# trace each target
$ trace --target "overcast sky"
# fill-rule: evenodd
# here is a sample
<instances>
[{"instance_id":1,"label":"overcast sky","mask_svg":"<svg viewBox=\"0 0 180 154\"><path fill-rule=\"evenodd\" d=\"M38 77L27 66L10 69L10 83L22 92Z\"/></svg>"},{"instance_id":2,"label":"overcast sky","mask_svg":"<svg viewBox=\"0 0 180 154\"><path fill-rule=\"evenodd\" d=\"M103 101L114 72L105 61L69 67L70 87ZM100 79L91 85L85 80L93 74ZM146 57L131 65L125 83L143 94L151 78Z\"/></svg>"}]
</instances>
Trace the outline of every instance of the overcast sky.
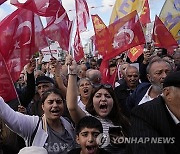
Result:
<instances>
[{"instance_id":1,"label":"overcast sky","mask_svg":"<svg viewBox=\"0 0 180 154\"><path fill-rule=\"evenodd\" d=\"M90 14L98 14L102 19L107 26L109 23L109 21L115 0L87 0L87 3L89 7ZM149 0L150 10L151 16L151 20L153 21L155 17L156 14L159 15L159 13L165 1L166 0ZM69 16L70 20L73 20L75 16L75 0L62 0L63 5L67 12ZM17 8L11 5L10 4L9 0L0 6L0 20L1 20L6 16L12 12ZM88 24L88 28L86 32L84 32L81 34L81 38L83 42L84 45L90 37L94 34L93 26L91 20ZM91 8L94 7L96 8Z\"/></svg>"}]
</instances>

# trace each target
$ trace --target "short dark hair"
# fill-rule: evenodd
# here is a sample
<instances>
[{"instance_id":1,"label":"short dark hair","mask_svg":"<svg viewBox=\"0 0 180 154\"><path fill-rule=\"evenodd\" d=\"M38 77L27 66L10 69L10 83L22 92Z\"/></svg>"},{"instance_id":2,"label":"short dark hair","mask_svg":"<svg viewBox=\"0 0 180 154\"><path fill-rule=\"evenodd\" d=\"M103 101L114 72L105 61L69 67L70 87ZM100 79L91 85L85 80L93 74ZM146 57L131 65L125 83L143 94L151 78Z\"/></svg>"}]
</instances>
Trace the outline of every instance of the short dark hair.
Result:
<instances>
[{"instance_id":1,"label":"short dark hair","mask_svg":"<svg viewBox=\"0 0 180 154\"><path fill-rule=\"evenodd\" d=\"M42 94L41 103L43 104L46 99L49 95L53 93L58 95L62 98L63 102L64 103L65 103L64 98L60 90L56 88L52 88L46 91Z\"/></svg>"},{"instance_id":2,"label":"short dark hair","mask_svg":"<svg viewBox=\"0 0 180 154\"><path fill-rule=\"evenodd\" d=\"M103 129L102 124L97 118L90 116L86 116L84 117L80 120L76 126L76 132L77 136L82 130L82 129L87 128L97 128L95 129L99 130L100 133L103 133Z\"/></svg>"}]
</instances>

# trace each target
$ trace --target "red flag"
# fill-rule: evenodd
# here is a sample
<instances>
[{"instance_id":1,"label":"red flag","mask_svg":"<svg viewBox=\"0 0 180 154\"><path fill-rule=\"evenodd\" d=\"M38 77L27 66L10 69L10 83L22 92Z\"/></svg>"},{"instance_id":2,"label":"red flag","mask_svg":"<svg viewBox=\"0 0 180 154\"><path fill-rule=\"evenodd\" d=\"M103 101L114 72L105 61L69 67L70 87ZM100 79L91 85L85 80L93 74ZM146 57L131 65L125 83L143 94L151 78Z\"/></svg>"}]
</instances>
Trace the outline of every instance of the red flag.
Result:
<instances>
[{"instance_id":1,"label":"red flag","mask_svg":"<svg viewBox=\"0 0 180 154\"><path fill-rule=\"evenodd\" d=\"M25 9L30 10L39 15L40 16L47 16L45 17L51 16L55 16L57 11L58 11L58 9L62 7L61 2L60 4L59 0L27 0L23 2L19 2L19 0L11 0L10 3L20 8L24 8Z\"/></svg>"},{"instance_id":2,"label":"red flag","mask_svg":"<svg viewBox=\"0 0 180 154\"><path fill-rule=\"evenodd\" d=\"M4 2L8 0L0 0L0 5L4 3Z\"/></svg>"},{"instance_id":3,"label":"red flag","mask_svg":"<svg viewBox=\"0 0 180 154\"><path fill-rule=\"evenodd\" d=\"M1 71L0 80L0 96L7 102L16 98L17 98L17 97L14 85L13 84L13 83L8 70L6 66L6 64L0 52L0 73Z\"/></svg>"},{"instance_id":4,"label":"red flag","mask_svg":"<svg viewBox=\"0 0 180 154\"><path fill-rule=\"evenodd\" d=\"M0 31L1 35L0 40L0 47L1 53L4 58L10 73L14 82L19 78L19 75L25 64L27 64L32 56L38 49L35 43L35 32L36 30L40 30L36 24L34 23L40 23L36 21L40 18L34 18L34 12L23 9L18 9L10 15L0 23Z\"/></svg>"},{"instance_id":5,"label":"red flag","mask_svg":"<svg viewBox=\"0 0 180 154\"><path fill-rule=\"evenodd\" d=\"M109 32L108 29L102 20L98 15L92 15L92 20L94 28L95 34L95 45L97 50L98 48L98 52L99 54L104 56L105 54L106 56L107 50L108 43L106 43L107 39L107 36L109 36Z\"/></svg>"},{"instance_id":6,"label":"red flag","mask_svg":"<svg viewBox=\"0 0 180 154\"><path fill-rule=\"evenodd\" d=\"M136 61L139 56L143 53L143 46L139 45L138 46L131 48L128 52L128 56L131 62L132 62Z\"/></svg>"},{"instance_id":7,"label":"red flag","mask_svg":"<svg viewBox=\"0 0 180 154\"><path fill-rule=\"evenodd\" d=\"M109 61L104 59L103 59L100 66L100 70L102 77L101 82L105 84L110 84L114 87L117 75L117 67L116 69L112 75L110 75L109 66Z\"/></svg>"},{"instance_id":8,"label":"red flag","mask_svg":"<svg viewBox=\"0 0 180 154\"><path fill-rule=\"evenodd\" d=\"M159 18L160 17L156 16L154 26L152 38L153 39L155 43L154 45L159 47L168 49L170 48L174 48L178 47L177 41L174 39L172 35L165 26Z\"/></svg>"},{"instance_id":9,"label":"red flag","mask_svg":"<svg viewBox=\"0 0 180 154\"><path fill-rule=\"evenodd\" d=\"M54 17L49 18L48 21L47 27L44 29L46 36L52 40L57 41L62 49L68 51L69 49L71 33L72 28L72 24L73 22L69 20L68 16L64 8L58 11L56 16Z\"/></svg>"},{"instance_id":10,"label":"red flag","mask_svg":"<svg viewBox=\"0 0 180 154\"><path fill-rule=\"evenodd\" d=\"M82 32L86 30L87 28L87 24L89 20L89 11L88 6L85 0L75 0L76 12L77 28L78 26L79 32Z\"/></svg>"},{"instance_id":11,"label":"red flag","mask_svg":"<svg viewBox=\"0 0 180 154\"><path fill-rule=\"evenodd\" d=\"M143 28L146 24L151 22L150 17L150 12L148 0L145 0L144 6L143 6L141 15L140 16L140 21L143 26Z\"/></svg>"},{"instance_id":12,"label":"red flag","mask_svg":"<svg viewBox=\"0 0 180 154\"><path fill-rule=\"evenodd\" d=\"M144 33L143 32L138 16L136 11L133 12L115 22L108 27L109 33L109 35L106 42L109 46L108 45L107 51L108 51L105 57L107 60L111 59L132 47L145 43Z\"/></svg>"},{"instance_id":13,"label":"red flag","mask_svg":"<svg viewBox=\"0 0 180 154\"><path fill-rule=\"evenodd\" d=\"M74 42L74 57L76 61L77 62L78 62L84 57L84 53L80 38L80 36L78 28L77 28L75 37Z\"/></svg>"}]
</instances>

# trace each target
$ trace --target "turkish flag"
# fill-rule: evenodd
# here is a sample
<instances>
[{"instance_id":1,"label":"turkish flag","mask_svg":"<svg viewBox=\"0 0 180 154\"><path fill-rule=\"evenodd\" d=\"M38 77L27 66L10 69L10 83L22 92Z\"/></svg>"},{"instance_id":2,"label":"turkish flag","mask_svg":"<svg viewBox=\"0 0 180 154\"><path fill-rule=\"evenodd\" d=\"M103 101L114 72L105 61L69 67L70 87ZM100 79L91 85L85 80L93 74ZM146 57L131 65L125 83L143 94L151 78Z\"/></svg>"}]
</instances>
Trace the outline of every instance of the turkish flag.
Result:
<instances>
[{"instance_id":1,"label":"turkish flag","mask_svg":"<svg viewBox=\"0 0 180 154\"><path fill-rule=\"evenodd\" d=\"M86 0L75 0L76 14L77 28L78 26L79 32L82 32L86 30L87 28L87 24L89 20L89 11L88 6Z\"/></svg>"},{"instance_id":2,"label":"turkish flag","mask_svg":"<svg viewBox=\"0 0 180 154\"><path fill-rule=\"evenodd\" d=\"M83 45L82 47L82 45L79 32L78 28L77 28L75 37L74 42L74 57L77 63L78 62L84 57Z\"/></svg>"},{"instance_id":3,"label":"turkish flag","mask_svg":"<svg viewBox=\"0 0 180 154\"><path fill-rule=\"evenodd\" d=\"M47 18L47 27L44 29L46 36L52 40L57 41L62 49L67 51L69 50L70 40L72 30L72 26L73 22L69 20L68 16L64 8L57 12L57 15L53 17Z\"/></svg>"},{"instance_id":4,"label":"turkish flag","mask_svg":"<svg viewBox=\"0 0 180 154\"><path fill-rule=\"evenodd\" d=\"M0 0L0 5L4 3L4 2L8 0Z\"/></svg>"},{"instance_id":5,"label":"turkish flag","mask_svg":"<svg viewBox=\"0 0 180 154\"><path fill-rule=\"evenodd\" d=\"M48 17L51 16L55 16L58 10L58 9L62 7L62 4L58 1L60 0L24 0L23 2L18 0L10 0L10 3L20 8L24 8L25 9L30 10L35 13L39 15L40 16L44 16Z\"/></svg>"},{"instance_id":6,"label":"turkish flag","mask_svg":"<svg viewBox=\"0 0 180 154\"><path fill-rule=\"evenodd\" d=\"M163 23L159 18L160 17L156 16L154 24L154 26L152 38L153 39L155 43L154 44L155 46L168 49L170 48L174 48L178 47L178 43L177 42L172 35L168 30Z\"/></svg>"},{"instance_id":7,"label":"turkish flag","mask_svg":"<svg viewBox=\"0 0 180 154\"><path fill-rule=\"evenodd\" d=\"M107 50L108 43L106 43L107 39L107 36L109 36L109 32L107 27L102 20L98 15L92 15L91 18L92 16L93 27L94 25L95 37L95 45L97 50L98 48L98 54L102 55L104 56L105 54L106 56Z\"/></svg>"},{"instance_id":8,"label":"turkish flag","mask_svg":"<svg viewBox=\"0 0 180 154\"><path fill-rule=\"evenodd\" d=\"M25 10L27 9L22 9L20 8L11 14L0 23L0 31L1 35L0 40L0 51L6 63L7 63L7 67L11 75L14 82L19 78L19 75L23 68L29 61L33 54L38 51L40 44L42 49L43 47L43 42L45 46L45 41L44 43L42 38L40 42L37 42L38 44L35 43L36 38L35 40L36 31L38 35L41 34L42 28L38 27L40 22L41 21L38 22L39 17L35 18L35 14L31 11Z\"/></svg>"},{"instance_id":9,"label":"turkish flag","mask_svg":"<svg viewBox=\"0 0 180 154\"><path fill-rule=\"evenodd\" d=\"M108 27L109 33L109 35L106 42L104 43L108 43L107 53L105 57L104 58L108 60L111 59L125 51L135 46L146 43L145 42L145 38L144 35L139 19L136 11L135 11L118 20L112 24Z\"/></svg>"},{"instance_id":10,"label":"turkish flag","mask_svg":"<svg viewBox=\"0 0 180 154\"><path fill-rule=\"evenodd\" d=\"M3 57L2 56L0 52L0 73L1 71L0 80L0 96L7 102L16 98L17 98L17 97L14 85L12 81L11 77L7 68L6 62L5 62Z\"/></svg>"}]
</instances>

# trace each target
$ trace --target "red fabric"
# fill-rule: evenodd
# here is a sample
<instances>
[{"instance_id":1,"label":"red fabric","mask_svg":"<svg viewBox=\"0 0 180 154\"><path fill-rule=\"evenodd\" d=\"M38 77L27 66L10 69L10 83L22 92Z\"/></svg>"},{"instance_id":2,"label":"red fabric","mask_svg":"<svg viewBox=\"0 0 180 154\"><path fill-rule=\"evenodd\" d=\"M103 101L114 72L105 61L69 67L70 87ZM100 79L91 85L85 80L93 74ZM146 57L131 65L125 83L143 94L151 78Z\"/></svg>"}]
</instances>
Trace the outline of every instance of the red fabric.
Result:
<instances>
[{"instance_id":1,"label":"red fabric","mask_svg":"<svg viewBox=\"0 0 180 154\"><path fill-rule=\"evenodd\" d=\"M70 21L64 8L57 12L57 16L49 18L47 20L48 23L46 28L44 29L46 36L52 40L57 41L62 49L68 51L69 49L70 41L72 26L73 21Z\"/></svg>"},{"instance_id":2,"label":"red fabric","mask_svg":"<svg viewBox=\"0 0 180 154\"><path fill-rule=\"evenodd\" d=\"M108 44L107 51L107 53L104 58L107 60L111 59L132 47L145 43L145 39L143 31L136 11L135 11L118 20L112 24L108 27L109 33L108 39L106 36L106 42L104 42L104 44ZM101 32L98 33L102 33L102 30Z\"/></svg>"},{"instance_id":3,"label":"red fabric","mask_svg":"<svg viewBox=\"0 0 180 154\"><path fill-rule=\"evenodd\" d=\"M104 59L103 59L100 66L100 71L102 75L102 79L101 82L105 84L110 84L114 87L117 75L117 67L115 71L112 75L110 75L109 66L109 61Z\"/></svg>"},{"instance_id":4,"label":"red fabric","mask_svg":"<svg viewBox=\"0 0 180 154\"><path fill-rule=\"evenodd\" d=\"M131 48L128 52L128 56L131 62L132 62L136 61L139 56L143 53L143 46L139 45L138 46Z\"/></svg>"},{"instance_id":5,"label":"red fabric","mask_svg":"<svg viewBox=\"0 0 180 154\"><path fill-rule=\"evenodd\" d=\"M88 6L86 2L86 0L75 0L76 14L77 28L78 26L79 32L82 32L86 30L87 28L87 24L89 20L89 11Z\"/></svg>"},{"instance_id":6,"label":"red fabric","mask_svg":"<svg viewBox=\"0 0 180 154\"><path fill-rule=\"evenodd\" d=\"M76 34L74 40L74 57L76 61L77 62L78 62L84 57L84 53L82 45L80 38L80 36L78 28L77 27Z\"/></svg>"},{"instance_id":7,"label":"red fabric","mask_svg":"<svg viewBox=\"0 0 180 154\"><path fill-rule=\"evenodd\" d=\"M10 3L20 8L22 8L33 11L35 13L41 16L47 16L45 17L51 16L55 16L58 10L58 9L62 7L61 2L60 4L59 0L28 0L24 3L21 3L17 0L11 0Z\"/></svg>"},{"instance_id":8,"label":"red fabric","mask_svg":"<svg viewBox=\"0 0 180 154\"><path fill-rule=\"evenodd\" d=\"M6 64L0 52L0 73L1 71L0 80L0 95L6 102L14 99L17 98L16 91L15 93L15 88L12 81L11 77L6 66Z\"/></svg>"},{"instance_id":9,"label":"red fabric","mask_svg":"<svg viewBox=\"0 0 180 154\"><path fill-rule=\"evenodd\" d=\"M107 39L107 36L109 36L109 32L107 27L102 20L98 15L92 15L92 20L94 28L95 34L95 45L98 52L98 54L105 56L107 52L107 49L108 43L106 43Z\"/></svg>"},{"instance_id":10,"label":"red fabric","mask_svg":"<svg viewBox=\"0 0 180 154\"><path fill-rule=\"evenodd\" d=\"M0 0L0 5L4 3L4 2L8 0Z\"/></svg>"},{"instance_id":11,"label":"red fabric","mask_svg":"<svg viewBox=\"0 0 180 154\"><path fill-rule=\"evenodd\" d=\"M141 15L140 16L140 21L143 26L147 25L146 24L151 22L150 17L150 12L148 0L145 0L144 6L143 6Z\"/></svg>"},{"instance_id":12,"label":"red fabric","mask_svg":"<svg viewBox=\"0 0 180 154\"><path fill-rule=\"evenodd\" d=\"M174 48L178 47L177 41L176 41L172 35L168 30L163 23L159 18L160 17L156 16L154 26L152 38L153 39L155 43L154 44L155 46L168 49L170 48Z\"/></svg>"},{"instance_id":13,"label":"red fabric","mask_svg":"<svg viewBox=\"0 0 180 154\"><path fill-rule=\"evenodd\" d=\"M41 22L39 21L38 23L39 17L35 17L34 12L23 9L18 9L10 15L0 23L0 31L1 35L0 40L0 51L7 64L7 67L11 75L14 82L19 78L19 75L23 68L29 61L33 54L38 51L40 45L40 49L44 47L46 42L43 41L43 38L39 40L38 44L35 43L35 36L36 32L40 39L41 30L42 32L42 27L38 27Z\"/></svg>"}]
</instances>

